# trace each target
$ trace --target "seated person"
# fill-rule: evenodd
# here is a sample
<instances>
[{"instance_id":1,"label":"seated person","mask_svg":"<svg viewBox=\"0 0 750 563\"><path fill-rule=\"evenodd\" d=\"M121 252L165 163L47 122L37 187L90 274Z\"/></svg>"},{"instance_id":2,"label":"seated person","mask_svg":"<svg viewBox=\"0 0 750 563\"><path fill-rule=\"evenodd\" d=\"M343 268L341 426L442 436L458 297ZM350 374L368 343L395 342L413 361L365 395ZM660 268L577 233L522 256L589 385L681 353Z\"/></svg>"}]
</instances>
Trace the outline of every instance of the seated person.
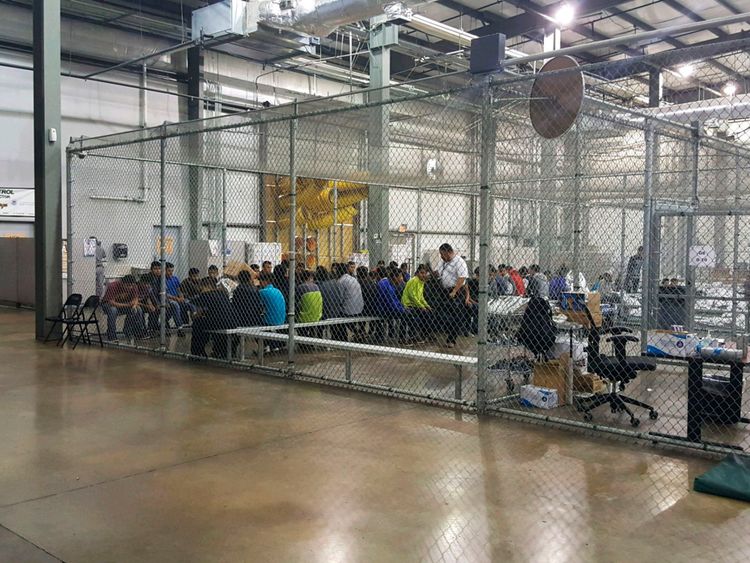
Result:
<instances>
[{"instance_id":1,"label":"seated person","mask_svg":"<svg viewBox=\"0 0 750 563\"><path fill-rule=\"evenodd\" d=\"M424 265L419 265L413 277L412 276L406 284L401 299L401 303L406 309L412 319L412 324L415 329L415 337L419 340L430 339L434 339L434 325L433 312L431 307L425 298L424 293L426 280L429 278L429 269Z\"/></svg>"},{"instance_id":2,"label":"seated person","mask_svg":"<svg viewBox=\"0 0 750 563\"><path fill-rule=\"evenodd\" d=\"M339 318L343 316L343 305L344 297L342 289L335 278L327 271L325 267L319 266L316 271L316 280L323 298L323 319Z\"/></svg>"},{"instance_id":3,"label":"seated person","mask_svg":"<svg viewBox=\"0 0 750 563\"><path fill-rule=\"evenodd\" d=\"M143 310L140 305L138 290L138 285L134 276L126 275L120 280L116 280L109 283L102 299L102 308L107 316L107 339L113 342L117 340L117 319L119 315L126 315L124 333L126 337L142 337L145 332L145 322Z\"/></svg>"},{"instance_id":4,"label":"seated person","mask_svg":"<svg viewBox=\"0 0 750 563\"><path fill-rule=\"evenodd\" d=\"M273 275L266 272L262 272L259 276L260 288L260 295L264 308L264 322L266 326L279 326L285 324L287 312L286 309L286 302L283 295L279 289L274 286L273 281Z\"/></svg>"},{"instance_id":5,"label":"seated person","mask_svg":"<svg viewBox=\"0 0 750 563\"><path fill-rule=\"evenodd\" d=\"M380 316L388 320L389 329L392 329L395 321L400 320L405 321L407 318L407 311L400 301L398 287L403 284L403 276L401 271L397 266L396 268L390 267L387 271L387 276L378 282L378 286L380 309ZM399 326L398 339L403 343L405 339L405 322L400 322Z\"/></svg>"},{"instance_id":6,"label":"seated person","mask_svg":"<svg viewBox=\"0 0 750 563\"><path fill-rule=\"evenodd\" d=\"M253 282L253 274L248 271L240 271L238 275L239 284L233 293L232 299L232 303L239 326L263 326L263 303L258 289Z\"/></svg>"},{"instance_id":7,"label":"seated person","mask_svg":"<svg viewBox=\"0 0 750 563\"><path fill-rule=\"evenodd\" d=\"M190 303L180 291L180 280L174 273L175 265L167 261L166 265L166 295L170 305L171 312L178 330L178 336L185 336L181 329L186 324L185 321L189 319L189 315L195 312L195 306Z\"/></svg>"},{"instance_id":8,"label":"seated person","mask_svg":"<svg viewBox=\"0 0 750 563\"><path fill-rule=\"evenodd\" d=\"M188 278L184 279L179 285L179 292L189 301L200 295L200 270L196 268L190 268L188 274Z\"/></svg>"},{"instance_id":9,"label":"seated person","mask_svg":"<svg viewBox=\"0 0 750 563\"><path fill-rule=\"evenodd\" d=\"M607 272L601 274L597 280L591 288L591 292L597 292L603 295L610 295L613 291L613 282L611 274Z\"/></svg>"},{"instance_id":10,"label":"seated person","mask_svg":"<svg viewBox=\"0 0 750 563\"><path fill-rule=\"evenodd\" d=\"M549 298L552 300L559 301L563 292L566 292L570 290L567 279L568 267L562 266L558 271L557 275L550 280L549 287Z\"/></svg>"},{"instance_id":11,"label":"seated person","mask_svg":"<svg viewBox=\"0 0 750 563\"><path fill-rule=\"evenodd\" d=\"M201 294L193 301L197 309L193 324L193 331L191 345L191 352L192 356L206 357L205 347L210 338L213 343L212 356L216 358L226 358L229 336L221 334L214 334L210 331L232 329L237 327L237 323L234 310L226 292L216 286L211 278L204 278L201 282Z\"/></svg>"},{"instance_id":12,"label":"seated person","mask_svg":"<svg viewBox=\"0 0 750 563\"><path fill-rule=\"evenodd\" d=\"M150 271L140 277L139 289L141 294L141 305L148 314L148 327L151 332L158 332L160 327L161 291L162 272L160 261L153 261L150 267ZM181 312L179 307L175 302L168 300L166 304L166 321L168 322L170 318L174 318L179 331L181 324Z\"/></svg>"},{"instance_id":13,"label":"seated person","mask_svg":"<svg viewBox=\"0 0 750 563\"><path fill-rule=\"evenodd\" d=\"M301 323L317 322L321 320L323 315L323 298L319 287L315 284L314 275L311 271L305 271L301 277L302 283L298 286L296 291L297 299L297 311L296 320Z\"/></svg>"},{"instance_id":14,"label":"seated person","mask_svg":"<svg viewBox=\"0 0 750 563\"><path fill-rule=\"evenodd\" d=\"M319 288L315 283L314 279L314 275L312 271L304 271L300 276L300 284L297 288L296 293L297 296L296 301L297 306L296 319L298 323L312 323L320 321L323 316L323 298ZM300 336L321 338L322 334L322 327L306 327L299 330ZM307 347L302 347L303 350Z\"/></svg>"}]
</instances>

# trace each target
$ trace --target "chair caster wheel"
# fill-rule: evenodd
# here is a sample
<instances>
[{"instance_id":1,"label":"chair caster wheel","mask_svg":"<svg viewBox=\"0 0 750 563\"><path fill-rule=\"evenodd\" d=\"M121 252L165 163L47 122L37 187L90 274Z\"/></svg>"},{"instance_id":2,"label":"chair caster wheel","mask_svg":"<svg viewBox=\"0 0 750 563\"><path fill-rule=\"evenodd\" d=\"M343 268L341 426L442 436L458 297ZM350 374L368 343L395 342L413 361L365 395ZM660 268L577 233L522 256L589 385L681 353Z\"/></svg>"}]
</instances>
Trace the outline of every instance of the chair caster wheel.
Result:
<instances>
[{"instance_id":1,"label":"chair caster wheel","mask_svg":"<svg viewBox=\"0 0 750 563\"><path fill-rule=\"evenodd\" d=\"M652 420L656 420L658 417L658 412L654 411L650 411L649 416L650 419Z\"/></svg>"},{"instance_id":2,"label":"chair caster wheel","mask_svg":"<svg viewBox=\"0 0 750 563\"><path fill-rule=\"evenodd\" d=\"M630 421L631 426L636 427L638 427L640 424L640 420L636 418L632 418Z\"/></svg>"},{"instance_id":3,"label":"chair caster wheel","mask_svg":"<svg viewBox=\"0 0 750 563\"><path fill-rule=\"evenodd\" d=\"M591 421L593 419L593 415L592 414L587 412L583 414L583 420L589 422L587 421Z\"/></svg>"}]
</instances>

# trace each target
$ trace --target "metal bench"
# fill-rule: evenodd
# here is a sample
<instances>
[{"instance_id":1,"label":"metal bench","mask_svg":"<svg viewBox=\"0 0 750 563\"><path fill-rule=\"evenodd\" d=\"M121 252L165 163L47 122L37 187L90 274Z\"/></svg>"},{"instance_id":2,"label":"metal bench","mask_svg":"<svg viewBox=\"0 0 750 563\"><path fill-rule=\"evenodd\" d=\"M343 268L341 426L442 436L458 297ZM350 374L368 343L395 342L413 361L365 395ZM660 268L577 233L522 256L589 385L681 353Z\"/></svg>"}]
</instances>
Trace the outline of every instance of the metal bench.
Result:
<instances>
[{"instance_id":1,"label":"metal bench","mask_svg":"<svg viewBox=\"0 0 750 563\"><path fill-rule=\"evenodd\" d=\"M330 340L309 337L295 336L295 343L345 351L345 376L347 382L352 383L352 353L356 352L381 355L395 358L414 359L452 365L456 368L457 376L455 384L455 400L462 401L463 371L464 366L476 366L478 361L476 357L425 351ZM262 367L264 360L265 340L288 342L290 335L257 330L251 335L258 340L258 362Z\"/></svg>"},{"instance_id":2,"label":"metal bench","mask_svg":"<svg viewBox=\"0 0 750 563\"><path fill-rule=\"evenodd\" d=\"M248 337L254 337L259 333L281 331L281 330L288 331L289 324L283 324L281 325L246 327L240 327L233 329L213 330L212 333L230 336L235 335L240 337L239 353L241 362L245 360L245 339ZM342 317L307 323L295 323L295 328L300 329L320 327L329 327L337 325L343 325L382 321L383 319L379 317ZM232 345L227 345L227 360L232 361Z\"/></svg>"}]
</instances>

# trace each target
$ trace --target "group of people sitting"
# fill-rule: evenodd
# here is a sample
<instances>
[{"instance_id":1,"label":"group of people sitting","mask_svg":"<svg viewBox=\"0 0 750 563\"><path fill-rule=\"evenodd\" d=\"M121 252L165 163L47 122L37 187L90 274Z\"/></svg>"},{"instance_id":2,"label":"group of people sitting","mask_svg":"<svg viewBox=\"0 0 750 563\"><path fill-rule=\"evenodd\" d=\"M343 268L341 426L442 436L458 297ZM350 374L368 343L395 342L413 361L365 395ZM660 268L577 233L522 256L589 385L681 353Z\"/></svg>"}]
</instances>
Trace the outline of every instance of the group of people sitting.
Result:
<instances>
[{"instance_id":1,"label":"group of people sitting","mask_svg":"<svg viewBox=\"0 0 750 563\"><path fill-rule=\"evenodd\" d=\"M344 341L350 339L380 343L390 336L404 346L436 340L436 334L445 334L447 347L455 347L457 336L478 333L479 268L475 269L471 278L465 260L446 242L440 248L440 263L435 267L424 263L411 271L407 264L379 262L373 269L350 262L332 264L330 269L320 266L312 272L299 266L295 270L295 321L300 324L315 323L327 319L353 318L352 322L331 325L331 338ZM198 268L191 268L186 279L181 281L174 273L174 265L166 262L164 280L165 306L164 316L167 324L172 320L179 336L184 336L183 328L190 324L192 329L191 353L196 356L205 356L207 343L213 339L212 353L218 357L225 357L228 339L213 332L241 327L284 325L288 320L290 264L285 260L275 266L267 261L259 265L244 266L236 275L221 277L217 266L209 266L207 277L201 277ZM154 261L149 272L137 279L131 274L109 284L101 302L107 317L107 338L116 341L118 316L125 315L124 333L127 338L149 337L160 330L162 282L161 262ZM559 299L562 292L570 289L564 266L555 277L542 271L538 265L516 269L501 263L497 268L489 266L489 297L511 295ZM320 327L300 327L300 335L321 337ZM353 320L361 316L379 318L378 322L362 323ZM604 275L597 282L602 289L612 281ZM231 292L221 280L232 279Z\"/></svg>"},{"instance_id":2,"label":"group of people sitting","mask_svg":"<svg viewBox=\"0 0 750 563\"><path fill-rule=\"evenodd\" d=\"M354 339L381 342L389 335L405 345L433 339L438 332L445 333L448 347L454 346L458 335L477 329L471 312L476 309L477 289L469 277L466 262L447 243L440 247L441 263L435 270L428 265L419 265L412 273L406 264L380 264L372 269L352 263L333 263L330 269L320 266L313 272L298 267L295 272L295 319L297 323L313 323L326 319L368 316L383 320L366 324L354 322L331 326L332 338L340 340ZM117 325L119 316L125 316L123 332L127 338L148 338L160 330L162 290L165 295L164 316L166 323L173 322L180 337L186 324L192 327L191 354L205 357L208 341L213 340L212 354L223 358L232 339L223 338L213 332L244 326L281 326L288 320L290 263L283 261L274 267L269 261L244 269L234 276L231 293L222 282L217 266L210 266L207 277L201 277L199 269L191 268L187 278L181 282L174 272L174 265L166 262L163 291L161 262L152 262L150 271L138 279L130 274L109 283L102 299L102 307L107 316L107 338L112 341L118 338ZM308 331L303 327L300 334L319 335L313 326Z\"/></svg>"}]
</instances>

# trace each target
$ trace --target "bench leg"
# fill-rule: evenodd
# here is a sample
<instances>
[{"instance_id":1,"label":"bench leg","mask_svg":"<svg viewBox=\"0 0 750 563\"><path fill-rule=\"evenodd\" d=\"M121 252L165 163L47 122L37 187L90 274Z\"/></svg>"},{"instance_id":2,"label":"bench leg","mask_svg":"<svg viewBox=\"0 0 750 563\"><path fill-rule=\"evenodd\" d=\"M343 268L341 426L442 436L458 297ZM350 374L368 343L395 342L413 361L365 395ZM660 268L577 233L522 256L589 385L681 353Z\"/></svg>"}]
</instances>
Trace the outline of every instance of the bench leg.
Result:
<instances>
[{"instance_id":1,"label":"bench leg","mask_svg":"<svg viewBox=\"0 0 750 563\"><path fill-rule=\"evenodd\" d=\"M244 362L246 358L245 345L245 335L241 335L240 337L239 350L240 356L240 360Z\"/></svg>"},{"instance_id":2,"label":"bench leg","mask_svg":"<svg viewBox=\"0 0 750 563\"><path fill-rule=\"evenodd\" d=\"M462 399L462 392L463 374L463 370L462 366L458 365L456 367L457 372L457 376L455 384L455 392L454 396L456 400L461 401Z\"/></svg>"},{"instance_id":3,"label":"bench leg","mask_svg":"<svg viewBox=\"0 0 750 563\"><path fill-rule=\"evenodd\" d=\"M351 384L352 380L352 354L350 350L347 349L345 359L346 357L345 364L345 371L346 381Z\"/></svg>"},{"instance_id":4,"label":"bench leg","mask_svg":"<svg viewBox=\"0 0 750 563\"><path fill-rule=\"evenodd\" d=\"M264 358L264 342L263 338L258 338L257 343L258 348L257 351L258 361L259 365L263 366Z\"/></svg>"},{"instance_id":5,"label":"bench leg","mask_svg":"<svg viewBox=\"0 0 750 563\"><path fill-rule=\"evenodd\" d=\"M231 363L232 359L233 336L234 335L228 334L226 336L226 357L227 361Z\"/></svg>"}]
</instances>

